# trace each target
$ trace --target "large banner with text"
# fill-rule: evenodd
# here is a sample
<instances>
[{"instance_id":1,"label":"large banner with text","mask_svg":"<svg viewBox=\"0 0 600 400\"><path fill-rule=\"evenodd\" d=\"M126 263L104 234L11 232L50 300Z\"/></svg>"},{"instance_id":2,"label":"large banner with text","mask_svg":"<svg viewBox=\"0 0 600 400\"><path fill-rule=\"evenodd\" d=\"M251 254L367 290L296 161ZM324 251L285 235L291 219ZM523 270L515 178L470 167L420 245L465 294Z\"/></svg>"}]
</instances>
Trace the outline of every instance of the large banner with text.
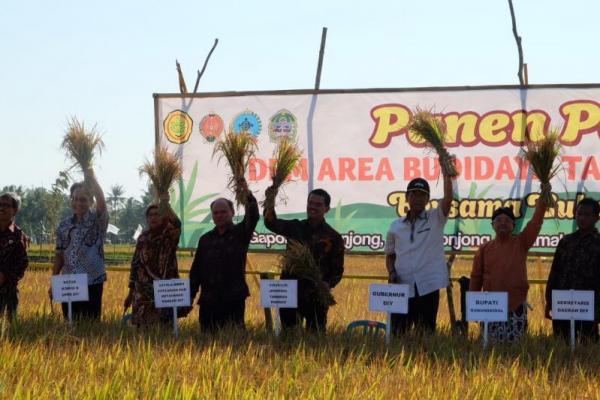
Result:
<instances>
[{"instance_id":1,"label":"large banner with text","mask_svg":"<svg viewBox=\"0 0 600 400\"><path fill-rule=\"evenodd\" d=\"M523 157L523 144L527 134L535 141L552 128L559 129L562 148L562 167L552 184L558 205L546 213L546 219L533 250L551 252L562 236L573 231L575 205L585 194L600 199L600 85L558 85L521 90L517 87L461 88L405 90L307 91L233 93L191 95L157 94L155 98L157 144L165 145L181 157L184 172L183 179L173 188L171 203L183 223L181 247L195 247L200 235L213 228L209 205L217 197L234 198L227 188L229 170L225 161L213 156L214 145L225 132L249 132L256 140L259 152L250 161L247 180L258 200L264 199L264 191L269 186L273 152L280 137L293 137L304 151L304 156L284 187L276 207L279 218L305 218L306 199L310 188L323 188L331 194L332 200L327 222L342 234L347 250L382 252L388 227L393 220L405 216L407 211L406 185L415 177L427 178L431 186L431 207L442 197L442 182L436 156L424 146L407 127L416 108L433 110L447 127L447 147L455 155L460 175L455 181L455 197L445 229L445 245L448 250L472 250L494 236L489 217L498 206L512 206L517 217L516 230L522 229L531 216L539 191L539 182ZM253 249L282 249L286 239L268 231L260 220L251 242ZM239 208L237 222L245 211Z\"/></svg>"}]
</instances>

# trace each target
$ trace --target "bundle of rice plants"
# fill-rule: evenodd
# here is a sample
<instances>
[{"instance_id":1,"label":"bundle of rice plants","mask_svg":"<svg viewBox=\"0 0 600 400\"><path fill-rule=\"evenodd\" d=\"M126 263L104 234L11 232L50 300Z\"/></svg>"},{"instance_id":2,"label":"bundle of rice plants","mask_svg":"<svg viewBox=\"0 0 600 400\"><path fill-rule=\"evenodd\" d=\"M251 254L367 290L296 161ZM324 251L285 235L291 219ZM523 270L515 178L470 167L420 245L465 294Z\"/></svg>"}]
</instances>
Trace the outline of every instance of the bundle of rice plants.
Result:
<instances>
[{"instance_id":1,"label":"bundle of rice plants","mask_svg":"<svg viewBox=\"0 0 600 400\"><path fill-rule=\"evenodd\" d=\"M77 165L80 167L81 171L85 173L93 168L93 164L96 156L102 153L104 146L101 135L97 130L95 125L90 129L86 129L84 122L80 122L76 117L72 117L68 122L66 133L61 144L61 148L66 151L67 157L73 161L72 169Z\"/></svg>"},{"instance_id":2,"label":"bundle of rice plants","mask_svg":"<svg viewBox=\"0 0 600 400\"><path fill-rule=\"evenodd\" d=\"M451 177L457 177L458 173L453 161L445 147L446 126L443 121L435 117L431 112L417 108L413 114L413 118L409 126L409 130L413 131L417 136L424 141L426 145L436 151L440 160L440 164L444 174Z\"/></svg>"},{"instance_id":3,"label":"bundle of rice plants","mask_svg":"<svg viewBox=\"0 0 600 400\"><path fill-rule=\"evenodd\" d=\"M236 201L238 205L246 203L247 199L245 180L245 176L250 158L254 156L257 147L254 138L248 132L242 132L237 134L233 132L229 132L220 139L215 146L213 153L213 157L220 152L219 160L225 158L231 169L231 175L228 182L228 188L234 192Z\"/></svg>"},{"instance_id":4,"label":"bundle of rice plants","mask_svg":"<svg viewBox=\"0 0 600 400\"><path fill-rule=\"evenodd\" d=\"M275 200L279 190L283 185L288 177L292 172L302 157L302 152L298 147L297 143L289 138L282 138L279 142L274 152L273 156L274 162L271 168L272 181L272 185L267 189L263 206L267 209L272 209L275 205Z\"/></svg>"},{"instance_id":5,"label":"bundle of rice plants","mask_svg":"<svg viewBox=\"0 0 600 400\"><path fill-rule=\"evenodd\" d=\"M282 256L280 263L282 274L298 279L300 281L308 281L314 290L309 293L304 293L305 296L309 296L319 304L326 306L334 305L335 301L329 289L323 285L322 277L322 273L309 248L298 241L291 240L286 250Z\"/></svg>"},{"instance_id":6,"label":"bundle of rice plants","mask_svg":"<svg viewBox=\"0 0 600 400\"><path fill-rule=\"evenodd\" d=\"M557 174L561 166L559 158L561 150L561 145L558 140L559 134L559 130L554 128L544 134L542 139L535 141L527 140L526 143L527 150L525 152L524 157L530 164L534 172L541 183L541 189L540 198L549 206L554 206L554 200L551 193L550 187L550 182Z\"/></svg>"},{"instance_id":7,"label":"bundle of rice plants","mask_svg":"<svg viewBox=\"0 0 600 400\"><path fill-rule=\"evenodd\" d=\"M139 169L140 176L147 175L151 182L151 185L155 193L155 200L157 203L161 195L168 194L169 189L174 182L182 176L182 168L179 158L168 150L165 146L161 146L154 151L154 159L151 161L147 159Z\"/></svg>"}]
</instances>

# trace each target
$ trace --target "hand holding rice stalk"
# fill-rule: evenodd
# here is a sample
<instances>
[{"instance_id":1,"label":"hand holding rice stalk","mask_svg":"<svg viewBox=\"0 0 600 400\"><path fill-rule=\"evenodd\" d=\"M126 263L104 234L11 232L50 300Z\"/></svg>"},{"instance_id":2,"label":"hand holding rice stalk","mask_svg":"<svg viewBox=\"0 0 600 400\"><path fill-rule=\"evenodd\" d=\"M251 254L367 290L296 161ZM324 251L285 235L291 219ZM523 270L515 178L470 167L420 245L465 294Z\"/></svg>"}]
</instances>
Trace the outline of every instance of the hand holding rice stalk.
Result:
<instances>
[{"instance_id":1,"label":"hand holding rice stalk","mask_svg":"<svg viewBox=\"0 0 600 400\"><path fill-rule=\"evenodd\" d=\"M281 258L281 267L282 273L296 278L299 280L309 281L314 287L316 291L314 299L318 304L325 306L330 306L336 304L331 292L322 280L322 273L308 247L297 241L291 240L286 250ZM312 296L312 293L307 294Z\"/></svg>"},{"instance_id":2,"label":"hand holding rice stalk","mask_svg":"<svg viewBox=\"0 0 600 400\"><path fill-rule=\"evenodd\" d=\"M164 146L160 146L154 153L154 161L147 160L139 169L140 176L144 174L148 176L152 183L155 193L155 201L160 204L160 212L164 211L164 208L168 205L168 201L159 201L167 198L171 185L182 176L182 168L178 157L172 153Z\"/></svg>"},{"instance_id":3,"label":"hand holding rice stalk","mask_svg":"<svg viewBox=\"0 0 600 400\"><path fill-rule=\"evenodd\" d=\"M550 182L557 174L561 166L559 158L561 146L558 140L559 130L554 128L544 134L543 138L535 142L528 139L526 143L527 149L523 157L530 163L533 170L541 183L541 189L540 198L547 205L551 207L555 205L554 199L552 195Z\"/></svg>"},{"instance_id":4,"label":"hand holding rice stalk","mask_svg":"<svg viewBox=\"0 0 600 400\"><path fill-rule=\"evenodd\" d=\"M285 183L287 178L293 171L303 155L296 142L289 138L285 137L286 138L281 138L273 154L274 163L271 170L272 180L272 184L267 190L265 194L265 199L263 203L263 207L270 210L275 207L275 201L280 188Z\"/></svg>"},{"instance_id":5,"label":"hand holding rice stalk","mask_svg":"<svg viewBox=\"0 0 600 400\"><path fill-rule=\"evenodd\" d=\"M66 151L67 155L73 162L72 168L78 165L86 178L88 178L89 174L93 174L93 165L96 156L102 153L104 146L101 135L97 130L95 124L90 130L86 129L84 122L80 122L76 117L72 117L68 122L67 130L62 142L61 148Z\"/></svg>"},{"instance_id":6,"label":"hand holding rice stalk","mask_svg":"<svg viewBox=\"0 0 600 400\"><path fill-rule=\"evenodd\" d=\"M254 138L248 132L242 132L237 134L233 132L229 132L216 144L213 153L213 158L217 153L221 153L219 159L225 158L229 165L231 170L231 175L228 182L228 187L234 192L237 204L245 205L247 201L247 195L248 189L245 179L245 175L250 158L254 156L257 147Z\"/></svg>"},{"instance_id":7,"label":"hand holding rice stalk","mask_svg":"<svg viewBox=\"0 0 600 400\"><path fill-rule=\"evenodd\" d=\"M454 177L459 176L454 164L454 160L450 155L445 147L446 126L444 122L435 116L429 111L421 110L418 107L414 113L412 121L409 126L409 130L411 130L420 138L424 141L427 146L435 150L438 155L442 172L445 176Z\"/></svg>"}]
</instances>

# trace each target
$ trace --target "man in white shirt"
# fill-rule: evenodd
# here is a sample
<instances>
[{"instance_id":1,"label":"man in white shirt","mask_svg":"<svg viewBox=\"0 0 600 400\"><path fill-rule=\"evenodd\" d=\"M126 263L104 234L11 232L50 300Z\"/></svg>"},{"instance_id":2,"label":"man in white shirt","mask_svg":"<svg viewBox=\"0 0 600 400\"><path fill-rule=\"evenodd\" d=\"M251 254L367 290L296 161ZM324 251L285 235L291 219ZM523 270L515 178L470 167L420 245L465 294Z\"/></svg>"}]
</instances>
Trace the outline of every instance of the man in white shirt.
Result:
<instances>
[{"instance_id":1,"label":"man in white shirt","mask_svg":"<svg viewBox=\"0 0 600 400\"><path fill-rule=\"evenodd\" d=\"M445 259L443 241L443 230L453 200L452 178L444 175L444 197L436 208L425 209L430 199L430 191L428 182L421 178L414 178L407 186L407 198L409 209L406 217L397 219L392 223L388 232L385 246L386 264L390 283L409 284L410 292L408 314L392 314L392 331L396 334L404 333L412 327L431 332L435 332L439 298L439 290L448 286L449 282L448 272Z\"/></svg>"}]
</instances>

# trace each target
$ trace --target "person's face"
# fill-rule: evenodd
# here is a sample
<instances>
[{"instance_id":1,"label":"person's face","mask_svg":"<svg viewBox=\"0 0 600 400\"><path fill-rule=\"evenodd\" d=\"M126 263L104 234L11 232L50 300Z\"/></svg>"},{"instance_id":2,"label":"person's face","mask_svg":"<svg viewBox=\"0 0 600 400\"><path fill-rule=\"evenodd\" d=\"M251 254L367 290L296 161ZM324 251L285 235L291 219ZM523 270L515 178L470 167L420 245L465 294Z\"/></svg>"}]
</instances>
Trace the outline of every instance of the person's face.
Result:
<instances>
[{"instance_id":1,"label":"person's face","mask_svg":"<svg viewBox=\"0 0 600 400\"><path fill-rule=\"evenodd\" d=\"M429 194L423 191L419 190L412 190L407 193L407 198L409 205L411 211L418 213L422 212L425 208L429 200Z\"/></svg>"},{"instance_id":2,"label":"person's face","mask_svg":"<svg viewBox=\"0 0 600 400\"><path fill-rule=\"evenodd\" d=\"M325 198L322 196L314 194L310 194L307 201L307 215L308 219L314 220L318 220L323 219L325 215L330 209L325 203Z\"/></svg>"},{"instance_id":3,"label":"person's face","mask_svg":"<svg viewBox=\"0 0 600 400\"><path fill-rule=\"evenodd\" d=\"M580 230L586 231L591 229L595 226L599 219L598 214L595 214L592 206L587 205L579 205L576 209L576 214L575 216L577 225Z\"/></svg>"},{"instance_id":4,"label":"person's face","mask_svg":"<svg viewBox=\"0 0 600 400\"><path fill-rule=\"evenodd\" d=\"M500 214L493 220L492 225L496 235L503 236L511 235L514 228L514 221L508 215L504 214Z\"/></svg>"},{"instance_id":5,"label":"person's face","mask_svg":"<svg viewBox=\"0 0 600 400\"><path fill-rule=\"evenodd\" d=\"M81 216L85 215L89 211L91 204L91 198L88 192L83 188L77 188L73 193L71 199L71 204L74 214Z\"/></svg>"},{"instance_id":6,"label":"person's face","mask_svg":"<svg viewBox=\"0 0 600 400\"><path fill-rule=\"evenodd\" d=\"M0 222L4 223L4 224L8 223L12 221L17 211L13 206L13 202L12 199L3 196L0 200Z\"/></svg>"},{"instance_id":7,"label":"person's face","mask_svg":"<svg viewBox=\"0 0 600 400\"><path fill-rule=\"evenodd\" d=\"M231 225L234 213L229 206L229 204L223 199L218 199L213 205L211 209L212 218L214 223L217 228L221 228Z\"/></svg>"},{"instance_id":8,"label":"person's face","mask_svg":"<svg viewBox=\"0 0 600 400\"><path fill-rule=\"evenodd\" d=\"M161 225L162 220L160 216L158 208L153 208L148 211L146 218L149 230L153 230L159 228Z\"/></svg>"}]
</instances>

